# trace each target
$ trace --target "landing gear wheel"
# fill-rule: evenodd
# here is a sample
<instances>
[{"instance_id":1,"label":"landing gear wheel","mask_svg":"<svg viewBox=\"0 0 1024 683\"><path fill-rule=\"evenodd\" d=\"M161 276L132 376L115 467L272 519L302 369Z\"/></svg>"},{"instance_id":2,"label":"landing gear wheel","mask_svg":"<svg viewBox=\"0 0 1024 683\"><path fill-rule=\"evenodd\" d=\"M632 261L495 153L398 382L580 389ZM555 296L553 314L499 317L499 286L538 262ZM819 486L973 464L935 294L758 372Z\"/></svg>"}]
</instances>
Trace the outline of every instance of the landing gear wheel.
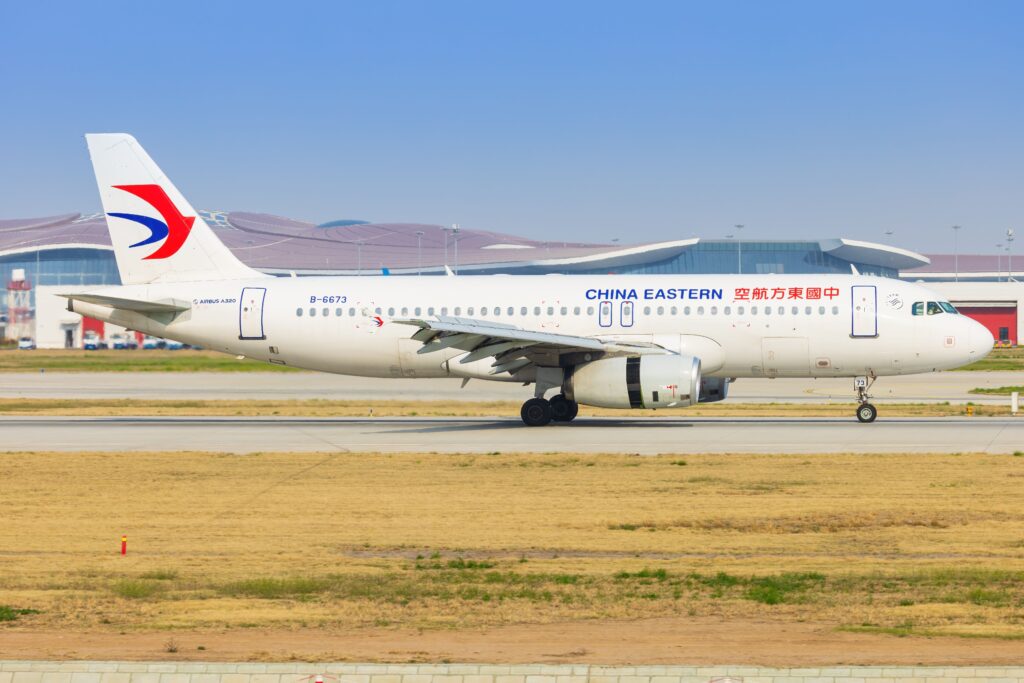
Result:
<instances>
[{"instance_id":1,"label":"landing gear wheel","mask_svg":"<svg viewBox=\"0 0 1024 683\"><path fill-rule=\"evenodd\" d=\"M552 397L549 402L551 407L552 415L552 420L558 422L570 422L578 415L579 406L577 402L568 400L562 393Z\"/></svg>"},{"instance_id":2,"label":"landing gear wheel","mask_svg":"<svg viewBox=\"0 0 1024 683\"><path fill-rule=\"evenodd\" d=\"M863 403L858 408L856 413L858 421L862 423L870 423L876 420L877 414L877 410L871 403Z\"/></svg>"},{"instance_id":3,"label":"landing gear wheel","mask_svg":"<svg viewBox=\"0 0 1024 683\"><path fill-rule=\"evenodd\" d=\"M534 427L544 426L550 423L552 419L552 408L550 403L546 400L542 398L534 398L526 401L523 405L521 411L521 417L523 421L527 426Z\"/></svg>"}]
</instances>

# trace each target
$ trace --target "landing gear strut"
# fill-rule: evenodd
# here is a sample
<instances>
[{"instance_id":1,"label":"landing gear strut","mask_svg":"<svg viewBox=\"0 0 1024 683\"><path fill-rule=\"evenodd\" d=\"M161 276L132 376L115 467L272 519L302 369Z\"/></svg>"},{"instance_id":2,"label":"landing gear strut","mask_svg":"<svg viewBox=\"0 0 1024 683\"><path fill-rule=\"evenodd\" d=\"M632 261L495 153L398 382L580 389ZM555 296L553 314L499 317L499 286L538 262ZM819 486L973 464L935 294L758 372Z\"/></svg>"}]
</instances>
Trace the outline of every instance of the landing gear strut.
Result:
<instances>
[{"instance_id":1,"label":"landing gear strut","mask_svg":"<svg viewBox=\"0 0 1024 683\"><path fill-rule=\"evenodd\" d=\"M549 401L552 409L552 419L557 422L570 422L578 415L579 406L577 402L567 399L563 394L559 394L552 397Z\"/></svg>"},{"instance_id":2,"label":"landing gear strut","mask_svg":"<svg viewBox=\"0 0 1024 683\"><path fill-rule=\"evenodd\" d=\"M876 420L877 414L877 410L869 401L870 397L867 392L873 384L875 380L875 376L867 377L855 377L855 387L857 391L859 405L857 409L856 414L858 421L862 423L870 423Z\"/></svg>"}]
</instances>

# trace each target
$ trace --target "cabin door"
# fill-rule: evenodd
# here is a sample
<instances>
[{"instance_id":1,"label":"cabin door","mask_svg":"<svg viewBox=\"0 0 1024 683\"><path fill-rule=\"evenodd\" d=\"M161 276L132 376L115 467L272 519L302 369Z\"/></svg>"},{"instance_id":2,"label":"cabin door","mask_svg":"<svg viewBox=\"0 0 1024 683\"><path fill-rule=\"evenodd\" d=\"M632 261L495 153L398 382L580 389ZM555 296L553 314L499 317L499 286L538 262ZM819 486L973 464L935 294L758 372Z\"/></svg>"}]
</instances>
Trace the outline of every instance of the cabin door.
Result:
<instances>
[{"instance_id":1,"label":"cabin door","mask_svg":"<svg viewBox=\"0 0 1024 683\"><path fill-rule=\"evenodd\" d=\"M852 297L852 309L851 336L855 338L872 338L878 336L877 319L877 287L873 285L856 285L851 287Z\"/></svg>"},{"instance_id":2,"label":"cabin door","mask_svg":"<svg viewBox=\"0 0 1024 683\"><path fill-rule=\"evenodd\" d=\"M266 339L263 327L263 313L266 288L256 287L243 288L239 301L239 339L246 340L261 340Z\"/></svg>"}]
</instances>

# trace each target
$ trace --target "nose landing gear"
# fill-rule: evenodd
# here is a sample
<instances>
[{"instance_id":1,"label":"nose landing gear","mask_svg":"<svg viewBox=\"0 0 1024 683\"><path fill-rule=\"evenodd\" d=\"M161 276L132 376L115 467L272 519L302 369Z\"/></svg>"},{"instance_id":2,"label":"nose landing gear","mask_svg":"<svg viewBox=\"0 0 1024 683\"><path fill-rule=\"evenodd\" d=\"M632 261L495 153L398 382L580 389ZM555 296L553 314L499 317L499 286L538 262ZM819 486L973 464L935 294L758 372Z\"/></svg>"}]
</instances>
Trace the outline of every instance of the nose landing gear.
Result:
<instances>
[{"instance_id":1,"label":"nose landing gear","mask_svg":"<svg viewBox=\"0 0 1024 683\"><path fill-rule=\"evenodd\" d=\"M864 423L870 423L876 420L877 414L877 410L869 401L870 397L867 392L873 384L876 378L873 376L870 377L862 376L855 378L855 389L857 390L859 406L856 411L856 415L859 422Z\"/></svg>"}]
</instances>

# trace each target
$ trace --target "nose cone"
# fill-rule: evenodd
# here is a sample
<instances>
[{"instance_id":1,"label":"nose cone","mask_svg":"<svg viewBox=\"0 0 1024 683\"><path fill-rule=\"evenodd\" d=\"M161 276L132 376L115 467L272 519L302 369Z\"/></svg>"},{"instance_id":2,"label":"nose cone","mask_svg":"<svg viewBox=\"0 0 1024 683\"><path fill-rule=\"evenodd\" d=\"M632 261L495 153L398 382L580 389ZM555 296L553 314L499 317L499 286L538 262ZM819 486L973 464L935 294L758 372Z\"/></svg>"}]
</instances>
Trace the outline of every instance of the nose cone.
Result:
<instances>
[{"instance_id":1,"label":"nose cone","mask_svg":"<svg viewBox=\"0 0 1024 683\"><path fill-rule=\"evenodd\" d=\"M969 325L968 338L969 362L973 362L981 359L985 357L992 351L994 343L994 337L985 326L972 319L968 319Z\"/></svg>"}]
</instances>

